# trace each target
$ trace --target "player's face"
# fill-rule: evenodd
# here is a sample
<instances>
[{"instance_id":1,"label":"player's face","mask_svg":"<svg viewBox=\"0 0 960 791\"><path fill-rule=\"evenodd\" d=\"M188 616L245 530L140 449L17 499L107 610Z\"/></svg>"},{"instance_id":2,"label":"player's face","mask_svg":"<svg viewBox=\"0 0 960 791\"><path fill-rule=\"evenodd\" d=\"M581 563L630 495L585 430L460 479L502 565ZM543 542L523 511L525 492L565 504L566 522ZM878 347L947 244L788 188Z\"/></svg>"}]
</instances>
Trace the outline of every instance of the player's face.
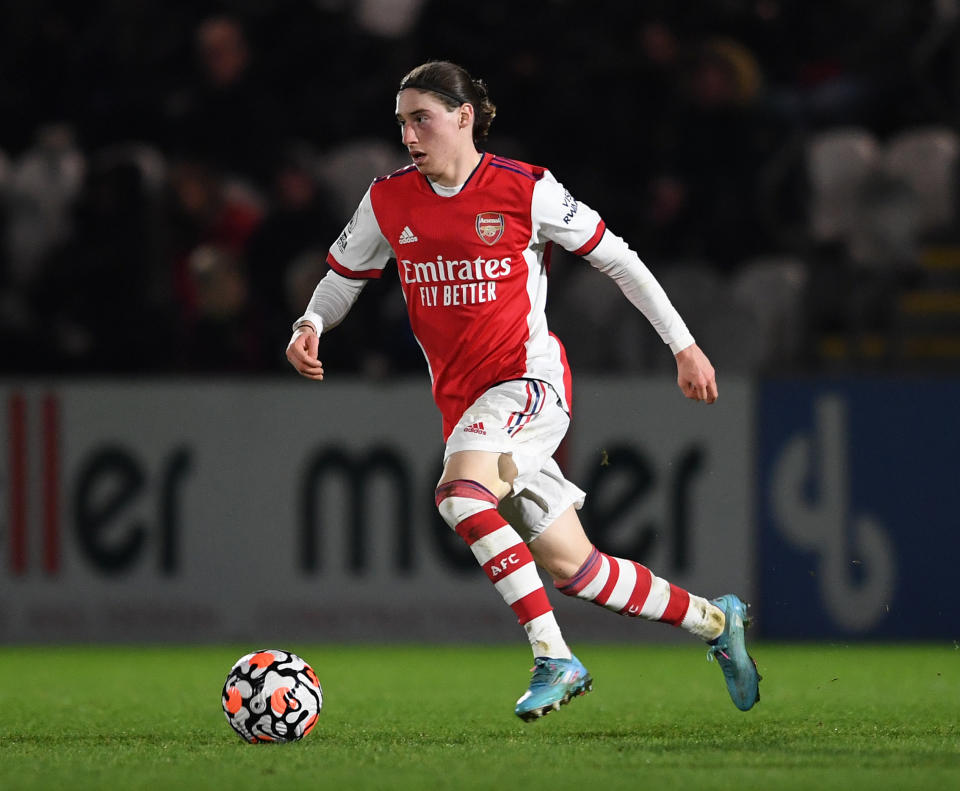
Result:
<instances>
[{"instance_id":1,"label":"player's face","mask_svg":"<svg viewBox=\"0 0 960 791\"><path fill-rule=\"evenodd\" d=\"M465 104L452 110L432 94L415 89L405 89L397 96L396 117L402 133L402 141L419 171L434 180L442 182L450 176L468 147L472 148L472 139L469 132L465 135L462 108L470 106Z\"/></svg>"}]
</instances>

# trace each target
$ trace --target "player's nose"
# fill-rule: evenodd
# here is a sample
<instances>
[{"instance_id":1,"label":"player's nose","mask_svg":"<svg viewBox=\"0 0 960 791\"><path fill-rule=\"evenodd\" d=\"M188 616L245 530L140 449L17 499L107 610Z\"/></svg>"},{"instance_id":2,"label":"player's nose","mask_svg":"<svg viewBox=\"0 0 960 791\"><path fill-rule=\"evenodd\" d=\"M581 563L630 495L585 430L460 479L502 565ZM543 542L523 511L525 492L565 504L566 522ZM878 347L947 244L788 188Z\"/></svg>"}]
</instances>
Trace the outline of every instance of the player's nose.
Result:
<instances>
[{"instance_id":1,"label":"player's nose","mask_svg":"<svg viewBox=\"0 0 960 791\"><path fill-rule=\"evenodd\" d=\"M408 124L402 127L402 141L405 146L409 146L417 142L417 137L411 125Z\"/></svg>"}]
</instances>

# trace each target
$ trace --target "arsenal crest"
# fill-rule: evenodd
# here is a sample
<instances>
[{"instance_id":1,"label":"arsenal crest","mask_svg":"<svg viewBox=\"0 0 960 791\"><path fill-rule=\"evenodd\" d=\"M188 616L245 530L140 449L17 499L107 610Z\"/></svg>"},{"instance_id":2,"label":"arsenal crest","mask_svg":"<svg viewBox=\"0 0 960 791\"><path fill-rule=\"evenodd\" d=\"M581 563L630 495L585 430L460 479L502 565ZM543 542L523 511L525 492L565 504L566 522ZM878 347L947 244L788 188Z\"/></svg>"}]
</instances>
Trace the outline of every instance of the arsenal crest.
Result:
<instances>
[{"instance_id":1,"label":"arsenal crest","mask_svg":"<svg viewBox=\"0 0 960 791\"><path fill-rule=\"evenodd\" d=\"M501 237L504 231L505 225L504 219L502 214L495 212L483 212L476 215L476 230L481 240L491 246L497 242Z\"/></svg>"}]
</instances>

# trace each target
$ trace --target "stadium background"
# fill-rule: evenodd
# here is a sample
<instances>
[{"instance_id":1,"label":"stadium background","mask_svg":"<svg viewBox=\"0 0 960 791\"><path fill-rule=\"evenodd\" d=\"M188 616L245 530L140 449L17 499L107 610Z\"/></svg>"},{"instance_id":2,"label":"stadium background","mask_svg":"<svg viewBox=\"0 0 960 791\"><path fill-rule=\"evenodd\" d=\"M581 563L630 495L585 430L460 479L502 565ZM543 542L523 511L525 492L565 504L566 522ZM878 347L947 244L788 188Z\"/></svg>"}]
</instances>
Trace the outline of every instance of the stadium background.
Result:
<instances>
[{"instance_id":1,"label":"stadium background","mask_svg":"<svg viewBox=\"0 0 960 791\"><path fill-rule=\"evenodd\" d=\"M282 358L290 326L324 267L323 257L372 177L405 164L392 116L395 85L409 67L433 56L457 60L488 81L499 111L489 149L545 165L634 245L661 280L719 370L722 399L708 410L683 402L671 382L672 359L614 286L578 261L558 256L552 275L550 317L574 364L577 414L563 462L590 494L584 520L604 548L633 553L666 577L709 596L733 588L755 603L760 636L780 639L959 638L946 580L959 548L955 405L960 392L960 264L955 205L959 93L957 2L714 0L707 2L399 2L69 3L5 0L0 28L0 376L0 641L520 639L508 612L429 508L441 444L419 351L405 327L401 297L387 278L372 287L322 348L330 375L321 386L299 381ZM572 639L670 640L674 631L622 621L554 596Z\"/></svg>"}]
</instances>

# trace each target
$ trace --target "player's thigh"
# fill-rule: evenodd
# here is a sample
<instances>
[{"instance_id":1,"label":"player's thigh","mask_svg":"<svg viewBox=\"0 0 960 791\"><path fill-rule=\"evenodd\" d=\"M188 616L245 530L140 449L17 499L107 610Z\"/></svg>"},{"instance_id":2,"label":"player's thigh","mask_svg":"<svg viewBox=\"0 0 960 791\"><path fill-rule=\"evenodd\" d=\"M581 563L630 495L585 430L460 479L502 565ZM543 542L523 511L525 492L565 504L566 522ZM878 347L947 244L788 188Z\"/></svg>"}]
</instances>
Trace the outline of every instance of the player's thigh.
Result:
<instances>
[{"instance_id":1,"label":"player's thigh","mask_svg":"<svg viewBox=\"0 0 960 791\"><path fill-rule=\"evenodd\" d=\"M567 580L574 576L593 551L593 545L587 536L579 519L575 508L570 506L540 534L530 542L529 548L538 566L547 571L554 580Z\"/></svg>"}]
</instances>

